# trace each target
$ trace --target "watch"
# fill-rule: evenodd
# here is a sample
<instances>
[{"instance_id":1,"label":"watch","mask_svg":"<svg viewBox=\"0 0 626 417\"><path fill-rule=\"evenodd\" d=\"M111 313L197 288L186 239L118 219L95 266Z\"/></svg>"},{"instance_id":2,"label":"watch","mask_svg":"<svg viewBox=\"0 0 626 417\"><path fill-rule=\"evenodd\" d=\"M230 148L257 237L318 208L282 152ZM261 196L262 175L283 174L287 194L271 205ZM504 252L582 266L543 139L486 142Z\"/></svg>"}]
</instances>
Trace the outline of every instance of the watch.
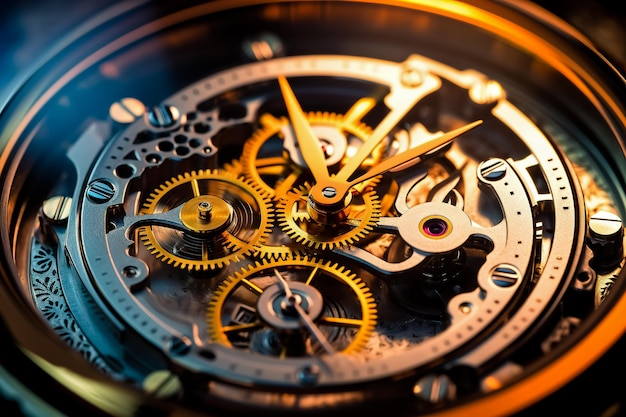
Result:
<instances>
[{"instance_id":1,"label":"watch","mask_svg":"<svg viewBox=\"0 0 626 417\"><path fill-rule=\"evenodd\" d=\"M139 1L115 3L63 39L58 48L11 92L0 111L1 256L0 319L4 353L0 365L0 392L9 409L20 415L185 416L392 414L396 416L527 415L550 412L619 416L626 409L621 389L603 375L626 370L623 355L626 325L624 219L626 215L626 84L622 70L578 31L535 3L510 1L340 1L186 0L178 2Z\"/></svg>"}]
</instances>

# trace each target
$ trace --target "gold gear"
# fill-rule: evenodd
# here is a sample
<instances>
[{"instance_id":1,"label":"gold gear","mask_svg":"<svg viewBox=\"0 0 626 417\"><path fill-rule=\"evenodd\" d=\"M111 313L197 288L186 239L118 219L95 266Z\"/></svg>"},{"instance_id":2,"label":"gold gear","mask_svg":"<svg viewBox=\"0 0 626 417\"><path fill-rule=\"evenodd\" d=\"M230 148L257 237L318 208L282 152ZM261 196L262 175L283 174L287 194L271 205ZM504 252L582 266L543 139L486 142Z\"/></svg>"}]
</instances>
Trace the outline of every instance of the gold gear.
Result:
<instances>
[{"instance_id":1,"label":"gold gear","mask_svg":"<svg viewBox=\"0 0 626 417\"><path fill-rule=\"evenodd\" d=\"M284 259L290 256L300 255L304 254L302 248L294 245L282 244L271 244L272 237L270 236L265 242L265 243L258 248L258 252L255 255L261 258L268 259ZM241 161L236 159L228 163L224 164L223 168L236 175L242 175L243 171L243 167Z\"/></svg>"},{"instance_id":2,"label":"gold gear","mask_svg":"<svg viewBox=\"0 0 626 417\"><path fill-rule=\"evenodd\" d=\"M304 170L294 163L290 163L289 158L283 151L282 147L277 147L273 155L259 156L264 145L272 138L278 138L282 140L281 130L290 124L286 117L277 118L269 114L264 114L260 120L262 127L255 132L245 143L240 161L244 176L265 191L271 196L282 195L288 190L303 184L302 175ZM352 117L347 118L343 115L330 112L309 112L306 116L310 126L327 126L338 129L348 137L357 139L363 142L371 135L371 128ZM375 149L371 156L362 164L366 168L374 164L382 158L385 145L381 145ZM350 156L345 155L340 163L342 166ZM354 107L358 107L359 101Z\"/></svg>"},{"instance_id":3,"label":"gold gear","mask_svg":"<svg viewBox=\"0 0 626 417\"><path fill-rule=\"evenodd\" d=\"M300 255L304 255L305 253L304 248L293 245L271 245L266 243L260 246L257 254L259 258L264 259L272 259L277 260L282 259L286 259L290 257Z\"/></svg>"},{"instance_id":4,"label":"gold gear","mask_svg":"<svg viewBox=\"0 0 626 417\"><path fill-rule=\"evenodd\" d=\"M307 208L310 186L306 184L298 188L287 192L277 205L277 209L280 220L279 224L283 231L295 241L299 243L315 249L328 250L355 243L367 235L375 226L381 215L381 207L379 199L370 186L360 191L353 189L353 196L349 208L348 220L330 226L322 225L314 221L308 213Z\"/></svg>"},{"instance_id":5,"label":"gold gear","mask_svg":"<svg viewBox=\"0 0 626 417\"><path fill-rule=\"evenodd\" d=\"M243 175L243 167L241 162L239 159L235 159L230 162L225 163L222 168L223 169L237 176Z\"/></svg>"},{"instance_id":6,"label":"gold gear","mask_svg":"<svg viewBox=\"0 0 626 417\"><path fill-rule=\"evenodd\" d=\"M220 268L232 262L240 261L246 256L258 251L268 237L272 228L274 215L270 197L248 181L225 170L200 170L181 174L167 181L149 195L141 209L139 214L152 214L166 212L182 205L180 218L181 230L164 226L153 225L138 227L139 235L148 250L160 260L175 267L192 271L206 270Z\"/></svg>"},{"instance_id":7,"label":"gold gear","mask_svg":"<svg viewBox=\"0 0 626 417\"><path fill-rule=\"evenodd\" d=\"M353 273L343 267L330 261L324 262L308 256L298 256L290 259L274 260L267 260L250 265L222 281L218 286L209 302L207 313L208 333L211 341L231 347L241 347L251 340L253 332L261 332L269 330L281 331L262 319L260 309L268 307L258 302L263 292L279 284L275 274L276 269L291 282L298 281L314 288L315 293L322 294L324 307L316 323L337 351L346 354L357 353L365 347L374 330L377 317L377 309L375 301L367 285ZM354 329L352 333L338 336L342 329ZM332 288L333 291L318 290L315 288ZM343 308L336 308L336 304L340 304ZM342 285L337 287L336 280Z\"/></svg>"}]
</instances>

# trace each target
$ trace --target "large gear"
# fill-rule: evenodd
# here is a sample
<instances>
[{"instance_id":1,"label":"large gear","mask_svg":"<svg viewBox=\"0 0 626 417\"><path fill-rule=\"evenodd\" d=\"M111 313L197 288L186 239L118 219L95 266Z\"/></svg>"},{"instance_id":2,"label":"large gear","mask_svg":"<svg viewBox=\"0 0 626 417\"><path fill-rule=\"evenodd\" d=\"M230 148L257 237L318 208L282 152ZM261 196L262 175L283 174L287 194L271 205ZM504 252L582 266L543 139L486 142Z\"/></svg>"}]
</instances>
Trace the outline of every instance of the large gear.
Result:
<instances>
[{"instance_id":1,"label":"large gear","mask_svg":"<svg viewBox=\"0 0 626 417\"><path fill-rule=\"evenodd\" d=\"M164 262L178 268L198 271L220 268L232 262L238 261L259 250L271 232L274 214L270 198L261 190L246 180L223 170L200 170L181 174L167 181L149 195L139 214L150 214L163 213L178 207L182 206L180 217L182 227L177 228L160 225L143 226L139 228L139 235L150 252Z\"/></svg>"},{"instance_id":2,"label":"large gear","mask_svg":"<svg viewBox=\"0 0 626 417\"><path fill-rule=\"evenodd\" d=\"M308 194L311 188L307 183L298 188L290 191L280 200L277 206L280 226L287 235L297 242L311 248L326 250L330 250L355 243L372 231L381 215L381 205L378 197L372 187L365 187L362 192L354 189L351 203L348 208L349 212L346 220L338 222L330 226L320 224L313 220L307 210L308 200Z\"/></svg>"},{"instance_id":3,"label":"large gear","mask_svg":"<svg viewBox=\"0 0 626 417\"><path fill-rule=\"evenodd\" d=\"M286 134L289 134L289 120L285 117L277 118L269 114L265 114L259 119L262 127L257 130L245 144L241 158L241 168L245 177L273 196L281 196L287 191L303 184L305 180L303 174L306 169L296 162L297 155L291 155L285 150L283 142ZM330 138L327 148L332 149L338 153L335 157L335 162L341 167L352 153L347 149L355 149L371 135L371 128L365 124L359 121L361 115L371 104L361 99L346 115L329 112L310 112L306 114L308 122L314 129L318 129L323 142L325 134L342 142L345 149L339 150L338 146L333 147ZM364 169L382 159L386 144L381 144L363 164ZM274 146L273 141L279 142L281 146ZM328 158L331 164L332 156ZM292 150L295 154L300 151Z\"/></svg>"},{"instance_id":4,"label":"large gear","mask_svg":"<svg viewBox=\"0 0 626 417\"><path fill-rule=\"evenodd\" d=\"M292 292L302 299L302 304L326 340L336 351L349 354L359 352L365 347L373 333L377 317L377 307L370 290L362 280L345 268L329 261L322 261L309 257L300 256L287 259L258 262L243 269L223 281L214 292L207 311L208 330L211 341L231 347L251 350L281 357L314 355L320 352L315 339L297 317L286 314L280 307L287 296L276 274L281 275L288 282Z\"/></svg>"}]
</instances>

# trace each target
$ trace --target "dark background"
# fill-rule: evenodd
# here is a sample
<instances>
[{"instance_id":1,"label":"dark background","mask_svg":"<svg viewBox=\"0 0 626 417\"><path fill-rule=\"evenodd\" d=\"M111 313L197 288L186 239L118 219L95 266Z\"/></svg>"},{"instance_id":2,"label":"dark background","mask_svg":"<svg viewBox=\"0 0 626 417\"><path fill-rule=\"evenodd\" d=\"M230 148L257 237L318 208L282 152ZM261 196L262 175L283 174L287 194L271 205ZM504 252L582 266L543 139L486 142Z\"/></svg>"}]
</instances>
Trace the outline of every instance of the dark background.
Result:
<instances>
[{"instance_id":1,"label":"dark background","mask_svg":"<svg viewBox=\"0 0 626 417\"><path fill-rule=\"evenodd\" d=\"M4 1L0 10L0 97L6 96L19 77L36 64L63 34L76 27L100 10L120 0L23 0L21 1ZM620 2L611 0L536 0L538 4L555 13L575 26L585 34L626 73L626 15L621 11Z\"/></svg>"}]
</instances>

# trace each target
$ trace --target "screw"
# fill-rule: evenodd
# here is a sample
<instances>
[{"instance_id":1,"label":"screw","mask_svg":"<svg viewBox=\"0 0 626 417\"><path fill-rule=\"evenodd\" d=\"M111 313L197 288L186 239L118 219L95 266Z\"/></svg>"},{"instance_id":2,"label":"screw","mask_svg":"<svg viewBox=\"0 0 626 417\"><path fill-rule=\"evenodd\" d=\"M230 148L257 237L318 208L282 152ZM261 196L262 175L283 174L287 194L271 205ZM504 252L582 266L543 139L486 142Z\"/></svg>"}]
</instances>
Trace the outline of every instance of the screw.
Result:
<instances>
[{"instance_id":1,"label":"screw","mask_svg":"<svg viewBox=\"0 0 626 417\"><path fill-rule=\"evenodd\" d=\"M499 287L503 288L510 287L516 284L521 278L521 274L517 268L511 265L505 264L501 264L493 269L491 275L492 282Z\"/></svg>"},{"instance_id":2,"label":"screw","mask_svg":"<svg viewBox=\"0 0 626 417\"><path fill-rule=\"evenodd\" d=\"M319 378L320 372L320 368L316 365L308 365L298 370L297 374L297 378L299 382L303 385L315 385Z\"/></svg>"},{"instance_id":3,"label":"screw","mask_svg":"<svg viewBox=\"0 0 626 417\"><path fill-rule=\"evenodd\" d=\"M45 219L49 222L56 224L62 224L66 222L69 217L70 213L72 200L70 197L60 196L55 196L44 201L42 208L42 212Z\"/></svg>"},{"instance_id":4,"label":"screw","mask_svg":"<svg viewBox=\"0 0 626 417\"><path fill-rule=\"evenodd\" d=\"M160 104L151 108L148 112L148 120L151 125L158 128L165 128L170 127L174 125L179 121L180 117L180 112L175 106L167 105Z\"/></svg>"},{"instance_id":5,"label":"screw","mask_svg":"<svg viewBox=\"0 0 626 417\"><path fill-rule=\"evenodd\" d=\"M413 394L433 404L439 403L448 400L454 400L456 397L456 386L447 375L427 375L419 380L413 387Z\"/></svg>"},{"instance_id":6,"label":"screw","mask_svg":"<svg viewBox=\"0 0 626 417\"><path fill-rule=\"evenodd\" d=\"M337 192L335 188L333 187L325 187L322 191L322 195L327 198L332 198L336 196Z\"/></svg>"},{"instance_id":7,"label":"screw","mask_svg":"<svg viewBox=\"0 0 626 417\"><path fill-rule=\"evenodd\" d=\"M494 80L482 80L473 84L468 91L471 100L478 104L492 104L505 97L505 93L501 84Z\"/></svg>"},{"instance_id":8,"label":"screw","mask_svg":"<svg viewBox=\"0 0 626 417\"><path fill-rule=\"evenodd\" d=\"M252 59L260 61L274 58L283 54L284 48L282 41L280 38L273 34L267 33L262 33L244 41L242 47L245 54Z\"/></svg>"},{"instance_id":9,"label":"screw","mask_svg":"<svg viewBox=\"0 0 626 417\"><path fill-rule=\"evenodd\" d=\"M139 269L134 266L130 265L123 268L123 275L127 278L136 278L139 274Z\"/></svg>"},{"instance_id":10,"label":"screw","mask_svg":"<svg viewBox=\"0 0 626 417\"><path fill-rule=\"evenodd\" d=\"M134 98L124 98L117 102L113 103L110 107L109 112L110 117L115 121L119 123L129 124L133 122L142 115L145 113L145 105L140 101Z\"/></svg>"},{"instance_id":11,"label":"screw","mask_svg":"<svg viewBox=\"0 0 626 417\"><path fill-rule=\"evenodd\" d=\"M115 192L115 188L113 184L106 180L100 179L92 182L88 186L86 194L89 200L93 201L92 202L100 204L108 201L114 196Z\"/></svg>"},{"instance_id":12,"label":"screw","mask_svg":"<svg viewBox=\"0 0 626 417\"><path fill-rule=\"evenodd\" d=\"M171 398L178 394L182 391L182 384L178 376L167 370L157 370L159 371L154 371L147 375L142 384L144 390L156 398Z\"/></svg>"},{"instance_id":13,"label":"screw","mask_svg":"<svg viewBox=\"0 0 626 417\"><path fill-rule=\"evenodd\" d=\"M465 303L460 304L459 308L462 314L469 314L472 312L473 308L472 304L468 302L463 302Z\"/></svg>"},{"instance_id":14,"label":"screw","mask_svg":"<svg viewBox=\"0 0 626 417\"><path fill-rule=\"evenodd\" d=\"M501 179L505 176L507 169L507 165L503 160L494 158L487 161L482 162L479 167L479 171L482 177L487 180L492 181L496 181Z\"/></svg>"},{"instance_id":15,"label":"screw","mask_svg":"<svg viewBox=\"0 0 626 417\"><path fill-rule=\"evenodd\" d=\"M402 84L406 87L413 88L417 87L423 83L425 78L424 71L425 73L425 69L420 61L415 59L411 59L405 63L400 76L400 80Z\"/></svg>"},{"instance_id":16,"label":"screw","mask_svg":"<svg viewBox=\"0 0 626 417\"><path fill-rule=\"evenodd\" d=\"M198 215L199 219L204 220L206 220L210 218L212 210L212 205L207 201L203 201L198 204Z\"/></svg>"},{"instance_id":17,"label":"screw","mask_svg":"<svg viewBox=\"0 0 626 417\"><path fill-rule=\"evenodd\" d=\"M175 356L180 356L185 355L190 352L191 346L191 342L187 339L174 336L170 339L168 349L171 354Z\"/></svg>"},{"instance_id":18,"label":"screw","mask_svg":"<svg viewBox=\"0 0 626 417\"><path fill-rule=\"evenodd\" d=\"M623 223L620 217L610 212L604 211L599 211L591 216L589 220L589 231L587 239L587 243L594 253L594 258L592 261L592 266L600 271L609 271L621 262L624 258L624 230Z\"/></svg>"},{"instance_id":19,"label":"screw","mask_svg":"<svg viewBox=\"0 0 626 417\"><path fill-rule=\"evenodd\" d=\"M623 227L622 220L615 214L605 211L600 211L591 216L589 223L589 229L592 235L597 238L608 238L621 237L623 234Z\"/></svg>"}]
</instances>

